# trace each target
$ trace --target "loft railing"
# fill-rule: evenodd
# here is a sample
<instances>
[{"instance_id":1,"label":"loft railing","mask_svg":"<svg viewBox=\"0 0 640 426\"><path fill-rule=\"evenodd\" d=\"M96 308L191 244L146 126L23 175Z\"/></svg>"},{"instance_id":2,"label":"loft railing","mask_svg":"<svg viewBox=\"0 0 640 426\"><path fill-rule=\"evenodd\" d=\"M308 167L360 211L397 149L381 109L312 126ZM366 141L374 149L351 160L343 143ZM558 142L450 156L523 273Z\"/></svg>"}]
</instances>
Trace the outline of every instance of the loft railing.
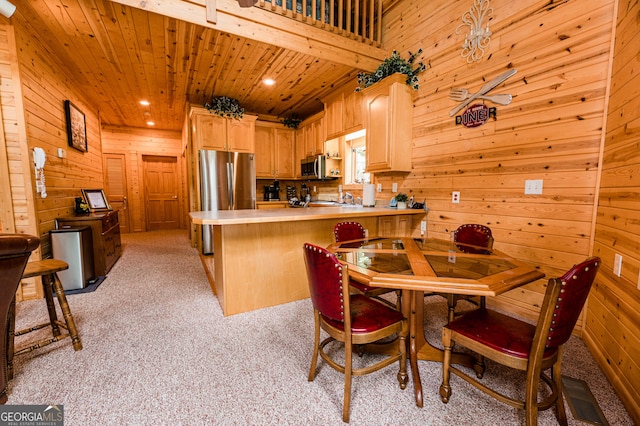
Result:
<instances>
[{"instance_id":1,"label":"loft railing","mask_svg":"<svg viewBox=\"0 0 640 426\"><path fill-rule=\"evenodd\" d=\"M382 21L382 0L258 0L256 6L266 10L286 16L342 35L351 38L380 47L381 43Z\"/></svg>"}]
</instances>

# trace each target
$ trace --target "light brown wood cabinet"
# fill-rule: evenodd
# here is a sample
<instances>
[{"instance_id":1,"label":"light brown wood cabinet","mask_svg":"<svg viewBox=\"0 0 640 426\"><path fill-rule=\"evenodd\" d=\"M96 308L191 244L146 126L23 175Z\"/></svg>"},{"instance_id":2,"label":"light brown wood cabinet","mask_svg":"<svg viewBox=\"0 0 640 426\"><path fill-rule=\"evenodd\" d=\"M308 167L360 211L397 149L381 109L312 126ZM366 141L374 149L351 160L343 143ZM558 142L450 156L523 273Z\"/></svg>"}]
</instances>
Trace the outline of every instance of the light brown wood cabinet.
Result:
<instances>
[{"instance_id":1,"label":"light brown wood cabinet","mask_svg":"<svg viewBox=\"0 0 640 426\"><path fill-rule=\"evenodd\" d=\"M324 149L325 136L324 125L324 111L309 118L302 123L296 131L295 173L296 177L302 177L301 170L301 161L310 156L322 154Z\"/></svg>"},{"instance_id":2,"label":"light brown wood cabinet","mask_svg":"<svg viewBox=\"0 0 640 426\"><path fill-rule=\"evenodd\" d=\"M343 125L344 133L348 134L362 129L364 127L363 122L363 109L362 96L361 92L352 91L344 94L343 117Z\"/></svg>"},{"instance_id":3,"label":"light brown wood cabinet","mask_svg":"<svg viewBox=\"0 0 640 426\"><path fill-rule=\"evenodd\" d=\"M121 245L120 230L118 218L118 211L113 211L92 213L85 216L74 216L57 218L56 222L59 229L70 227L76 228L86 226L92 227L93 253L94 268L96 276L104 276L109 272L121 255Z\"/></svg>"},{"instance_id":4,"label":"light brown wood cabinet","mask_svg":"<svg viewBox=\"0 0 640 426\"><path fill-rule=\"evenodd\" d=\"M378 235L383 237L400 236L405 236L410 237L413 229L413 215L400 215L396 216L380 216L378 222Z\"/></svg>"},{"instance_id":5,"label":"light brown wood cabinet","mask_svg":"<svg viewBox=\"0 0 640 426\"><path fill-rule=\"evenodd\" d=\"M331 139L339 136L344 132L343 115L344 99L342 93L338 93L325 101L325 122L327 139Z\"/></svg>"},{"instance_id":6,"label":"light brown wood cabinet","mask_svg":"<svg viewBox=\"0 0 640 426\"><path fill-rule=\"evenodd\" d=\"M360 92L355 92L356 84L350 83L338 89L328 97L323 99L325 112L326 139L331 139L348 134L363 128L363 113L362 96Z\"/></svg>"},{"instance_id":7,"label":"light brown wood cabinet","mask_svg":"<svg viewBox=\"0 0 640 426\"><path fill-rule=\"evenodd\" d=\"M255 125L255 148L256 178L276 178L293 178L296 176L295 159L295 150L296 134L294 129L287 128L281 124L257 121Z\"/></svg>"},{"instance_id":8,"label":"light brown wood cabinet","mask_svg":"<svg viewBox=\"0 0 640 426\"><path fill-rule=\"evenodd\" d=\"M207 149L229 151L247 152L251 153L255 152L255 123L258 117L245 114L241 119L227 118L218 116L204 108L192 107L190 115L192 136L196 149Z\"/></svg>"},{"instance_id":9,"label":"light brown wood cabinet","mask_svg":"<svg viewBox=\"0 0 640 426\"><path fill-rule=\"evenodd\" d=\"M367 88L362 91L364 106L364 125L367 130L366 137L367 172L383 172L392 171L411 172L411 147L413 104L411 88L405 83L406 77L402 74L394 74Z\"/></svg>"}]
</instances>

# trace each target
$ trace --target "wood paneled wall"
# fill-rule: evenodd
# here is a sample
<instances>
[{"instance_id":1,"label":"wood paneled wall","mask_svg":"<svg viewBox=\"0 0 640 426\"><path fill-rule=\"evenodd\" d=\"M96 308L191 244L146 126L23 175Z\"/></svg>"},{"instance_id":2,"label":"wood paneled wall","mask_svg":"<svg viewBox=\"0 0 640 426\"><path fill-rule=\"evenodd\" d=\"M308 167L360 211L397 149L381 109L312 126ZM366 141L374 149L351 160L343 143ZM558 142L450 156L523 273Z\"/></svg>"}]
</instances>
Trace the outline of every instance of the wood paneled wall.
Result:
<instances>
[{"instance_id":1,"label":"wood paneled wall","mask_svg":"<svg viewBox=\"0 0 640 426\"><path fill-rule=\"evenodd\" d=\"M461 223L482 223L492 228L496 248L536 265L548 276L557 276L590 254L595 209L612 25L613 0L568 0L551 3L547 1L491 2L494 12L490 25L492 34L490 45L481 61L469 65L461 55L465 32L455 33L462 16L473 2L439 0L427 3L416 0L404 0L386 16L384 44L405 55L423 48L422 59L429 67L420 77L420 87L414 98L412 173L405 175L377 176L384 187L390 187L390 180L401 183L400 190L415 195L418 200L426 199L429 207L428 230L430 236L445 237ZM449 113L458 103L448 98L450 88L462 87L474 92L497 75L513 67L518 73L488 94L507 93L513 95L513 102L508 107L486 103L497 108L497 118L475 129L457 125ZM537 314L547 280L540 280L491 301L531 318ZM524 186L527 179L543 179L542 195L524 195ZM451 191L461 191L460 204L451 203Z\"/></svg>"},{"instance_id":2,"label":"wood paneled wall","mask_svg":"<svg viewBox=\"0 0 640 426\"><path fill-rule=\"evenodd\" d=\"M556 276L593 253L602 257L604 264L579 327L599 364L606 373L635 421L640 423L638 360L640 356L640 292L636 289L640 264L638 237L639 185L638 176L640 170L638 100L639 74L638 3L630 0L526 0L515 2L490 1L494 11L490 25L491 43L482 60L469 65L460 55L465 33L455 31L472 2L403 0L385 16L383 44L404 54L424 48L423 60L429 67L420 77L420 88L414 96L413 173L375 176L385 189L399 181L400 190L428 200L428 235L444 237L461 223L476 222L492 227L496 248L538 266L548 276ZM497 106L497 118L477 128L458 126L448 112L458 104L448 99L449 89L462 86L474 92L495 76L512 67L519 72L490 93L512 93L512 105ZM546 283L546 278L488 302L532 318L536 316ZM524 195L526 179L543 179L542 195ZM622 278L611 274L614 252L624 255ZM451 191L461 191L461 203L451 204ZM611 82L614 31L618 36ZM620 3L616 29L616 3Z\"/></svg>"},{"instance_id":3,"label":"wood paneled wall","mask_svg":"<svg viewBox=\"0 0 640 426\"><path fill-rule=\"evenodd\" d=\"M595 236L594 253L602 258L603 262L599 278L589 300L584 334L584 338L592 352L597 354L603 368L637 423L640 424L640 313L640 98L640 37L640 5L637 1L621 0L618 5L618 11L610 93ZM615 253L623 256L621 277L612 273Z\"/></svg>"},{"instance_id":4,"label":"wood paneled wall","mask_svg":"<svg viewBox=\"0 0 640 426\"><path fill-rule=\"evenodd\" d=\"M126 159L127 186L129 211L120 213L129 215L130 231L135 232L146 231L145 218L142 155L170 156L177 157L178 163L182 169L181 175L186 175L186 159L184 155L184 143L180 132L135 128L126 128L114 126L103 126L102 131L103 153L108 154L124 154ZM185 229L189 221L188 217L187 182L183 178L181 195L183 209L181 222Z\"/></svg>"},{"instance_id":5,"label":"wood paneled wall","mask_svg":"<svg viewBox=\"0 0 640 426\"><path fill-rule=\"evenodd\" d=\"M57 62L57 58L45 55L47 50L37 39L26 34L25 23L12 19L12 25L2 25L3 38L0 42L2 53L9 55L1 60L2 94L4 130L14 222L13 226L5 226L7 214L3 214L3 230L13 227L16 232L36 234L41 238L41 247L31 258L50 257L49 231L55 228L55 218L72 214L74 205L74 198L81 195L80 188L102 187L103 180L102 173L101 147L98 115L84 99L82 93L75 89L71 78L67 76L64 65ZM84 153L68 147L64 106L64 100L70 100L85 113L87 130L88 152ZM32 152L34 147L44 148L47 158L45 166L47 197L43 198L35 192ZM26 280L18 291L18 300L41 297L41 288L32 280ZM58 158L58 147L66 150L66 158ZM7 185L2 183L3 193Z\"/></svg>"}]
</instances>

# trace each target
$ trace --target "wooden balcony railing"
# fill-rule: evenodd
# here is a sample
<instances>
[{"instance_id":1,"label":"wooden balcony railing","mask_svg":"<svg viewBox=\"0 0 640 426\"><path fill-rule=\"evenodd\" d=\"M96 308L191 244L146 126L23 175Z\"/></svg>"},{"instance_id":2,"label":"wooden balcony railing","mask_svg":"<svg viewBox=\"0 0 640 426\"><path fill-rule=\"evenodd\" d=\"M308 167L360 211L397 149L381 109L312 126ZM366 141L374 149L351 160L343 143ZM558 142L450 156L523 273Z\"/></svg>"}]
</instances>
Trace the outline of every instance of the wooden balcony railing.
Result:
<instances>
[{"instance_id":1,"label":"wooden balcony railing","mask_svg":"<svg viewBox=\"0 0 640 426\"><path fill-rule=\"evenodd\" d=\"M382 6L383 0L258 0L256 6L265 10L280 14L314 26L328 30L353 39L379 47L381 43L382 21Z\"/></svg>"}]
</instances>

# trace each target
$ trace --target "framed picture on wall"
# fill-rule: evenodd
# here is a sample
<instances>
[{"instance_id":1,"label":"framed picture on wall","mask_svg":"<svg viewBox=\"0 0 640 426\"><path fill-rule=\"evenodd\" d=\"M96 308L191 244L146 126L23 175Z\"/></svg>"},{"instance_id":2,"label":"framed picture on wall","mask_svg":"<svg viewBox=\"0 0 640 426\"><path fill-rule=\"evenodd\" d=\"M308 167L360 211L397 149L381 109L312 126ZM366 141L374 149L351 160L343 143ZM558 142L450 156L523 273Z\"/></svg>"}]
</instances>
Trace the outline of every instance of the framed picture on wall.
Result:
<instances>
[{"instance_id":1,"label":"framed picture on wall","mask_svg":"<svg viewBox=\"0 0 640 426\"><path fill-rule=\"evenodd\" d=\"M69 146L86 153L88 149L86 131L86 121L84 113L68 100L65 100L66 128L67 128L68 142Z\"/></svg>"},{"instance_id":2,"label":"framed picture on wall","mask_svg":"<svg viewBox=\"0 0 640 426\"><path fill-rule=\"evenodd\" d=\"M89 207L92 212L99 211L108 211L112 210L107 200L104 190L100 189L82 189L81 191L85 200Z\"/></svg>"}]
</instances>

